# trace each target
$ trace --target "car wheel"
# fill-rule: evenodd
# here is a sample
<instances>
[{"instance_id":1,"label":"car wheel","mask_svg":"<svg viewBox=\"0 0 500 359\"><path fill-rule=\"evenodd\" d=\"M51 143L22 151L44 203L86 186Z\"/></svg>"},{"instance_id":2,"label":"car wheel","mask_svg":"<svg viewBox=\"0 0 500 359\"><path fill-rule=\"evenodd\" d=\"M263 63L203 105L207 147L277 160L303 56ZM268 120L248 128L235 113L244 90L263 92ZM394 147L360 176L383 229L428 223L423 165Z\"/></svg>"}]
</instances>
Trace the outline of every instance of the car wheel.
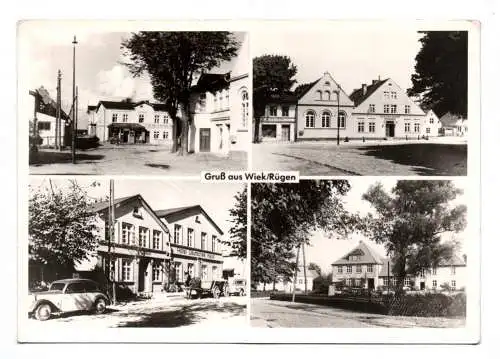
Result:
<instances>
[{"instance_id":1,"label":"car wheel","mask_svg":"<svg viewBox=\"0 0 500 359\"><path fill-rule=\"evenodd\" d=\"M35 317L37 320L44 321L50 318L52 310L51 306L48 304L42 304L38 306L35 311Z\"/></svg>"},{"instance_id":2,"label":"car wheel","mask_svg":"<svg viewBox=\"0 0 500 359\"><path fill-rule=\"evenodd\" d=\"M244 289L240 289L239 294L240 296L244 296L245 294L245 290Z\"/></svg>"},{"instance_id":3,"label":"car wheel","mask_svg":"<svg viewBox=\"0 0 500 359\"><path fill-rule=\"evenodd\" d=\"M96 301L95 306L95 313L97 314L101 314L105 312L106 308L106 301L102 298L100 298Z\"/></svg>"}]
</instances>

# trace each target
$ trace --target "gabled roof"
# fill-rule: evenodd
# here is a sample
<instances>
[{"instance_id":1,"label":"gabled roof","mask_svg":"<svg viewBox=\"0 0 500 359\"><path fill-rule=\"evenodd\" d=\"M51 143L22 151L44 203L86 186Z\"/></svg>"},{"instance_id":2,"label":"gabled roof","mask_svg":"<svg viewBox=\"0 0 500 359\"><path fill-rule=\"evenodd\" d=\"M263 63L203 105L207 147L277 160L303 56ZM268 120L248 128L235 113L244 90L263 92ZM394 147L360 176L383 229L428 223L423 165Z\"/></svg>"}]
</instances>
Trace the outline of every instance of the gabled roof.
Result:
<instances>
[{"instance_id":1,"label":"gabled roof","mask_svg":"<svg viewBox=\"0 0 500 359\"><path fill-rule=\"evenodd\" d=\"M449 259L445 259L441 260L437 266L438 267L463 266L467 266L466 265L465 261L458 256L454 255ZM389 273L389 277L393 275L392 269L393 263L394 265L393 261L388 258L384 258L383 263L383 265L379 273L379 277L380 276L386 277L388 272L388 265L390 261Z\"/></svg>"},{"instance_id":2,"label":"gabled roof","mask_svg":"<svg viewBox=\"0 0 500 359\"><path fill-rule=\"evenodd\" d=\"M98 106L94 106L90 105L87 107L87 113L92 112L90 111L95 111L97 107Z\"/></svg>"},{"instance_id":3,"label":"gabled roof","mask_svg":"<svg viewBox=\"0 0 500 359\"><path fill-rule=\"evenodd\" d=\"M99 212L109 207L109 201L103 201L93 204L89 209L93 212ZM114 202L115 206L116 206L132 198L139 196L140 195L132 195L134 196L123 197L115 199Z\"/></svg>"},{"instance_id":4,"label":"gabled roof","mask_svg":"<svg viewBox=\"0 0 500 359\"><path fill-rule=\"evenodd\" d=\"M322 79L320 78L318 78L318 79L310 83L302 84L297 87L294 91L295 95L298 101L301 97L302 97L314 86Z\"/></svg>"},{"instance_id":5,"label":"gabled roof","mask_svg":"<svg viewBox=\"0 0 500 359\"><path fill-rule=\"evenodd\" d=\"M363 93L363 88L355 89L353 91L349 97L354 103L356 107L357 106L363 102L369 97L381 86L390 78L386 78L388 79L380 80L374 80L371 85L367 85L366 92L367 93Z\"/></svg>"},{"instance_id":6,"label":"gabled roof","mask_svg":"<svg viewBox=\"0 0 500 359\"><path fill-rule=\"evenodd\" d=\"M213 220L204 210L200 205L194 205L192 206L188 206L159 210L155 211L155 214L160 218L164 218L168 221L170 219L179 217L184 218L189 216L195 213L202 213L208 220L216 229L222 236L223 232L217 224Z\"/></svg>"},{"instance_id":7,"label":"gabled roof","mask_svg":"<svg viewBox=\"0 0 500 359\"><path fill-rule=\"evenodd\" d=\"M331 264L335 265L352 264L352 265L359 264L382 264L382 260L379 255L375 252L366 244L361 240L358 245L341 258ZM359 260L355 261L350 261L349 258L351 255L355 255L360 256Z\"/></svg>"},{"instance_id":8,"label":"gabled roof","mask_svg":"<svg viewBox=\"0 0 500 359\"><path fill-rule=\"evenodd\" d=\"M464 119L457 115L452 114L449 112L448 112L439 119L443 126L453 126L457 124L457 122Z\"/></svg>"}]
</instances>

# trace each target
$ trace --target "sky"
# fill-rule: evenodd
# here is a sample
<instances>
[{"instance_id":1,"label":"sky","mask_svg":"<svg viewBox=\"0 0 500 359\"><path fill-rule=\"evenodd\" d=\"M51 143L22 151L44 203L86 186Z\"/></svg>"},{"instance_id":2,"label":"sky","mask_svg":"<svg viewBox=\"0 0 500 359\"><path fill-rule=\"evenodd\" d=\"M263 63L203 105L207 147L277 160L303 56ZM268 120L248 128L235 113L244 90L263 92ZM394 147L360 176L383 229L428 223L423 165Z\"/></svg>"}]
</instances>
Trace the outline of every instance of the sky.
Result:
<instances>
[{"instance_id":1,"label":"sky","mask_svg":"<svg viewBox=\"0 0 500 359\"><path fill-rule=\"evenodd\" d=\"M266 32L252 32L251 37L252 56L255 57L266 54L288 55L297 67L298 71L296 77L298 84L315 81L328 70L338 84L349 94L356 88L360 88L362 83L371 84L372 79L382 79L390 77L403 89L411 88L411 77L415 64L415 57L421 47L419 39L422 35L417 32L417 28L411 25L406 25L365 21L361 22L352 21L348 22L336 21L316 23L306 22L297 23L293 28L284 26L272 28L266 27Z\"/></svg>"},{"instance_id":2,"label":"sky","mask_svg":"<svg viewBox=\"0 0 500 359\"><path fill-rule=\"evenodd\" d=\"M386 253L384 247L368 239L360 234L353 234L345 239L329 238L322 230L311 234L310 241L310 246L306 247L306 263L315 262L321 267L323 272L327 273L331 272L331 264L352 249L358 245L360 240L362 240L381 256L385 257ZM352 213L366 214L373 211L370 205L367 201L362 200L362 194L366 192L370 185L380 182L388 192L396 184L396 180L383 178L379 180L368 180L365 178L358 178L352 177L348 179L352 187L344 199L345 208ZM450 205L466 204L469 202L467 196L469 192L467 189L467 178L462 179L456 179L452 181L456 187L463 190L464 194L452 201ZM455 234L447 233L442 236L443 241L454 239L458 240L462 245L461 252L467 244L468 234L468 230L466 227L465 231Z\"/></svg>"},{"instance_id":3,"label":"sky","mask_svg":"<svg viewBox=\"0 0 500 359\"><path fill-rule=\"evenodd\" d=\"M103 32L99 27L86 23L72 22L42 21L34 21L21 24L18 31L18 46L19 114L20 118L32 118L33 105L29 91L38 88L43 85L49 92L54 100L56 99L57 71L62 70L62 100L63 108L67 113L71 107L73 62L73 34L78 42L76 46L75 66L76 70L75 81L78 87L79 97L78 128L87 128L87 119L86 110L88 105L96 105L99 100L121 100L127 97L131 97L135 100L147 100L154 101L152 90L148 77L134 78L121 62L127 61L120 47L122 42L130 36L131 32ZM228 71L233 67L234 59L211 71L218 73ZM235 33L236 40L242 41L243 33Z\"/></svg>"},{"instance_id":4,"label":"sky","mask_svg":"<svg viewBox=\"0 0 500 359\"><path fill-rule=\"evenodd\" d=\"M231 224L229 211L235 204L234 196L245 188L243 183L201 183L197 180L191 181L187 180L181 181L145 179L138 180L132 179L115 179L115 198L125 197L140 194L153 210L158 210L199 204L224 232L224 236L227 240ZM80 186L85 189L90 197L98 201L103 200L109 193L109 180L92 178L94 179L76 179ZM30 184L34 190L40 189L48 190L50 185L48 177L30 177ZM69 188L69 179L51 178L52 185L64 189ZM101 186L93 188L89 185L96 180Z\"/></svg>"}]
</instances>

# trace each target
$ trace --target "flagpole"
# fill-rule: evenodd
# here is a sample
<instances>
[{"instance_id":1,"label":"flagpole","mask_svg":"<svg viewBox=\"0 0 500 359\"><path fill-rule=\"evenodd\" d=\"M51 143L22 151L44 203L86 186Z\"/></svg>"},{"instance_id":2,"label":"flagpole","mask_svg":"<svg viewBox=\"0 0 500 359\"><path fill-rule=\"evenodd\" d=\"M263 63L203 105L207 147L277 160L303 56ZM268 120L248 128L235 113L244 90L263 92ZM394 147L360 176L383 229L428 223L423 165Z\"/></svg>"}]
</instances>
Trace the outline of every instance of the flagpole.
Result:
<instances>
[{"instance_id":1,"label":"flagpole","mask_svg":"<svg viewBox=\"0 0 500 359\"><path fill-rule=\"evenodd\" d=\"M60 150L62 149L61 138L61 132L62 134L61 125L61 72L62 71L58 70L57 83L57 96L56 101L57 105L56 110L56 130L55 147Z\"/></svg>"},{"instance_id":2,"label":"flagpole","mask_svg":"<svg viewBox=\"0 0 500 359\"><path fill-rule=\"evenodd\" d=\"M74 36L74 39L72 43L73 45L73 76L72 97L72 106L73 110L72 115L72 164L76 164L76 149L75 151L76 143L76 128L75 107L75 66L76 46L77 42L76 40L76 36Z\"/></svg>"}]
</instances>

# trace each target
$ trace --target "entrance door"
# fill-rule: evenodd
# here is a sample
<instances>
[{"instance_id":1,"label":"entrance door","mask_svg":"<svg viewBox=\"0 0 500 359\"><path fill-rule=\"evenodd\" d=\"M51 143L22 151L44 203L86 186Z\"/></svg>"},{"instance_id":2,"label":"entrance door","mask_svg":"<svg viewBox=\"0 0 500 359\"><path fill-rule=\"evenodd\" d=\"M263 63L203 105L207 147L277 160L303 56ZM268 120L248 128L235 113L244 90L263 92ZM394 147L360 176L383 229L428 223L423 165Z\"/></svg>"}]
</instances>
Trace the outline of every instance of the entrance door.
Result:
<instances>
[{"instance_id":1,"label":"entrance door","mask_svg":"<svg viewBox=\"0 0 500 359\"><path fill-rule=\"evenodd\" d=\"M290 141L290 125L282 125L282 135L281 137L282 141Z\"/></svg>"},{"instance_id":2,"label":"entrance door","mask_svg":"<svg viewBox=\"0 0 500 359\"><path fill-rule=\"evenodd\" d=\"M371 290L375 288L374 283L374 278L368 278L368 289Z\"/></svg>"},{"instance_id":3,"label":"entrance door","mask_svg":"<svg viewBox=\"0 0 500 359\"><path fill-rule=\"evenodd\" d=\"M147 274L147 262L144 260L140 260L139 264L138 283L138 292L143 292L145 289L145 278Z\"/></svg>"},{"instance_id":4,"label":"entrance door","mask_svg":"<svg viewBox=\"0 0 500 359\"><path fill-rule=\"evenodd\" d=\"M124 131L123 134L123 138L122 142L124 143L128 143L129 133L128 131Z\"/></svg>"},{"instance_id":5,"label":"entrance door","mask_svg":"<svg viewBox=\"0 0 500 359\"><path fill-rule=\"evenodd\" d=\"M395 125L393 121L387 121L386 124L386 137L394 137L395 135Z\"/></svg>"},{"instance_id":6,"label":"entrance door","mask_svg":"<svg viewBox=\"0 0 500 359\"><path fill-rule=\"evenodd\" d=\"M420 283L420 290L425 290L425 283L426 282L422 281Z\"/></svg>"},{"instance_id":7,"label":"entrance door","mask_svg":"<svg viewBox=\"0 0 500 359\"><path fill-rule=\"evenodd\" d=\"M210 150L210 128L200 128L200 152L209 152Z\"/></svg>"}]
</instances>

